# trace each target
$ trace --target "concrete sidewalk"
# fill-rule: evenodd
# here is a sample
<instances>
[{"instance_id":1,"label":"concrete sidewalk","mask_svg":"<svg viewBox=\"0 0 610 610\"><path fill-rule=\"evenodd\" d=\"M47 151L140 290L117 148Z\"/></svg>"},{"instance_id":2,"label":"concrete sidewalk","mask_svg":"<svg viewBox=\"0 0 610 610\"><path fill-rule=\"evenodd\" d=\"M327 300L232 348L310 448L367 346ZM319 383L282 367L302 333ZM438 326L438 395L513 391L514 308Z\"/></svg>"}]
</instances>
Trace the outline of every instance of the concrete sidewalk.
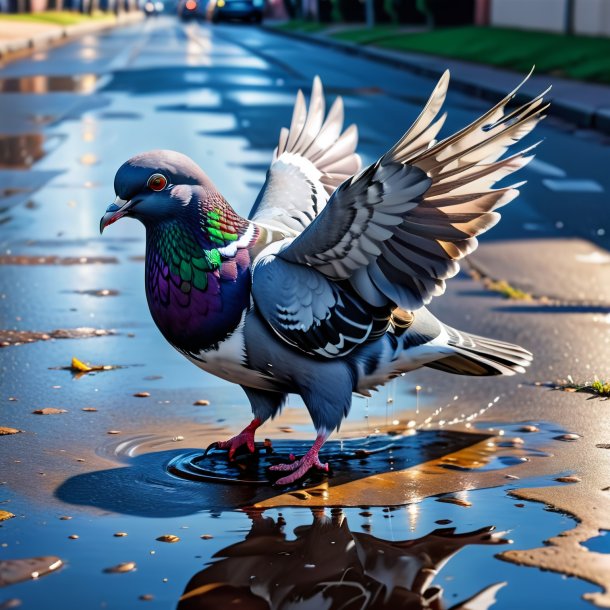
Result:
<instances>
[{"instance_id":1,"label":"concrete sidewalk","mask_svg":"<svg viewBox=\"0 0 610 610\"><path fill-rule=\"evenodd\" d=\"M496 101L504 96L523 78L524 74L485 65L472 63L433 55L393 51L333 39L321 34L308 34L278 30L271 25L265 25L265 30L281 36L287 36L391 65L412 72L438 78L447 68L451 71L452 87L480 97ZM538 75L534 74L519 92L524 100L545 90L549 85L553 86L548 98L552 103L548 114L575 124L579 127L595 129L610 135L610 87L602 85L560 78L550 75Z\"/></svg>"},{"instance_id":2,"label":"concrete sidewalk","mask_svg":"<svg viewBox=\"0 0 610 610\"><path fill-rule=\"evenodd\" d=\"M6 61L43 48L84 35L98 32L119 26L134 23L144 19L144 14L138 11L130 13L123 13L116 17L110 16L106 19L95 19L89 22L66 26L47 23L11 21L0 20L0 60Z\"/></svg>"}]
</instances>

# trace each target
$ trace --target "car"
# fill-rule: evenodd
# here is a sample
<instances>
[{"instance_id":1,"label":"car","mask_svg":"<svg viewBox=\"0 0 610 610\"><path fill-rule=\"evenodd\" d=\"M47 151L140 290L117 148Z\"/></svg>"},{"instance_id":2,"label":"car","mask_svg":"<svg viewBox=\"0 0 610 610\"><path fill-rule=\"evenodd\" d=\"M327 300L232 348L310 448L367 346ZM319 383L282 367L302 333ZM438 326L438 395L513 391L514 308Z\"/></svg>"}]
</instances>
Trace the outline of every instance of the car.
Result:
<instances>
[{"instance_id":1,"label":"car","mask_svg":"<svg viewBox=\"0 0 610 610\"><path fill-rule=\"evenodd\" d=\"M206 19L206 6L204 0L181 0L178 5L178 16L185 21L195 19L199 19L203 20Z\"/></svg>"},{"instance_id":2,"label":"car","mask_svg":"<svg viewBox=\"0 0 610 610\"><path fill-rule=\"evenodd\" d=\"M147 0L143 6L144 13L147 17L156 16L163 13L164 8L164 4L160 1Z\"/></svg>"},{"instance_id":3,"label":"car","mask_svg":"<svg viewBox=\"0 0 610 610\"><path fill-rule=\"evenodd\" d=\"M208 17L213 23L217 23L221 21L237 20L257 23L261 23L263 18L264 4L264 0L210 0L207 11Z\"/></svg>"}]
</instances>

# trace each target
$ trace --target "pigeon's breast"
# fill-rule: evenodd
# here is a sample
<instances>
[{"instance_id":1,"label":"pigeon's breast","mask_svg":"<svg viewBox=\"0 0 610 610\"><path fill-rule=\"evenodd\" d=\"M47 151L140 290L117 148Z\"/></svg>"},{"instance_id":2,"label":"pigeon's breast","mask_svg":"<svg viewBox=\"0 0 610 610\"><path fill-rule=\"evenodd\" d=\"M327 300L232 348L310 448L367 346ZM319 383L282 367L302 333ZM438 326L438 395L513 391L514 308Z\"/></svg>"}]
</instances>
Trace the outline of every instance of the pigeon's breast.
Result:
<instances>
[{"instance_id":1,"label":"pigeon's breast","mask_svg":"<svg viewBox=\"0 0 610 610\"><path fill-rule=\"evenodd\" d=\"M245 326L247 318L245 311L238 325L232 333L222 341L212 347L202 350L197 353L187 353L183 352L186 357L200 368L207 372L234 383L264 390L278 390L278 384L271 374L267 374L250 366L245 339Z\"/></svg>"},{"instance_id":2,"label":"pigeon's breast","mask_svg":"<svg viewBox=\"0 0 610 610\"><path fill-rule=\"evenodd\" d=\"M196 353L214 346L226 339L237 328L244 312L248 307L250 299L250 271L248 267L235 268L234 273L231 277L225 277L220 269L206 272L204 281L198 286L173 273L162 260L149 256L147 260L146 279L146 292L149 308L154 321L166 339L181 352Z\"/></svg>"}]
</instances>

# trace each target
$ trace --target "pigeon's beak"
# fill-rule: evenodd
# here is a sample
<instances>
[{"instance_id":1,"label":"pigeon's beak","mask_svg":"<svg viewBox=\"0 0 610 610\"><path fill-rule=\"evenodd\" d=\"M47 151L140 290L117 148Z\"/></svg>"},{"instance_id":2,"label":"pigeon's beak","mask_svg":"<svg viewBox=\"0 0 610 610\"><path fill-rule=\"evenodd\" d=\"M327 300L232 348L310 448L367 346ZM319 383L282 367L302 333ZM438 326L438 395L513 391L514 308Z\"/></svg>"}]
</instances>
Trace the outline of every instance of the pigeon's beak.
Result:
<instances>
[{"instance_id":1,"label":"pigeon's beak","mask_svg":"<svg viewBox=\"0 0 610 610\"><path fill-rule=\"evenodd\" d=\"M102 234L105 228L109 225L115 222L128 213L129 210L132 205L132 200L123 200L117 196L114 202L107 208L106 212L100 221L100 234Z\"/></svg>"}]
</instances>

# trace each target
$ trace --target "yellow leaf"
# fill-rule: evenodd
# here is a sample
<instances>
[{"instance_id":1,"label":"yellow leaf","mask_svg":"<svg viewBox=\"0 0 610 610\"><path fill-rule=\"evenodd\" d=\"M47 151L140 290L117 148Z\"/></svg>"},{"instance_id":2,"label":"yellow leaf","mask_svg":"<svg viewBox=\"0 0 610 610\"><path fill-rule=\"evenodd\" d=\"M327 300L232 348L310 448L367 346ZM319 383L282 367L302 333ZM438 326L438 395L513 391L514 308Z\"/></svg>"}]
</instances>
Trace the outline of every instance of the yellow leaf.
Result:
<instances>
[{"instance_id":1,"label":"yellow leaf","mask_svg":"<svg viewBox=\"0 0 610 610\"><path fill-rule=\"evenodd\" d=\"M71 365L71 369L75 371L84 372L89 372L93 370L92 368L81 361L74 357L72 359Z\"/></svg>"},{"instance_id":2,"label":"yellow leaf","mask_svg":"<svg viewBox=\"0 0 610 610\"><path fill-rule=\"evenodd\" d=\"M0 511L0 521L2 521L10 519L15 517L15 515L7 511L1 510Z\"/></svg>"}]
</instances>

